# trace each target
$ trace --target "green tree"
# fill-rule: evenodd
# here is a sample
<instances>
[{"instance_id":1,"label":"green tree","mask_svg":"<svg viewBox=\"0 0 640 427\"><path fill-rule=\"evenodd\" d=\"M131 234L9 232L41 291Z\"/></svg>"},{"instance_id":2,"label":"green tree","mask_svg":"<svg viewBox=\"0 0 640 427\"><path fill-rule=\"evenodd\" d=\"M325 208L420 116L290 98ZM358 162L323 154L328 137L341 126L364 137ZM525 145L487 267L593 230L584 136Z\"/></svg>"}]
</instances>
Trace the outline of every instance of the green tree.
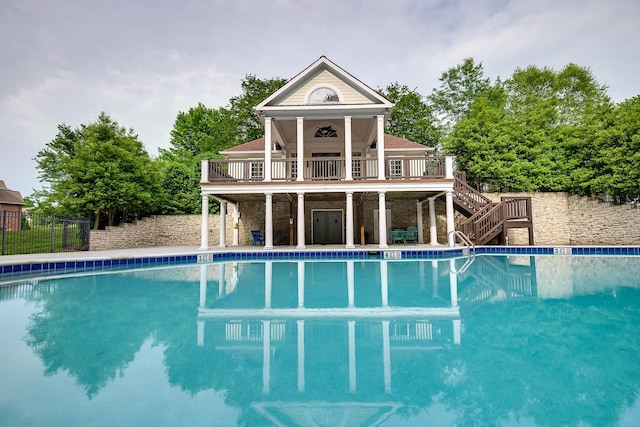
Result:
<instances>
[{"instance_id":1,"label":"green tree","mask_svg":"<svg viewBox=\"0 0 640 427\"><path fill-rule=\"evenodd\" d=\"M113 225L115 218L124 218L128 215L137 215L149 213L154 210L154 194L157 190L157 176L150 157L132 129L127 130L114 121L106 113L101 113L95 122L81 126L74 130L64 124L58 125L59 133L44 149L37 153L36 158L40 172L40 179L50 185L50 193L46 196L62 210L67 213L94 217L94 229L99 229L102 216L106 217L108 225Z\"/></svg>"},{"instance_id":2,"label":"green tree","mask_svg":"<svg viewBox=\"0 0 640 427\"><path fill-rule=\"evenodd\" d=\"M595 172L584 185L589 193L602 193L612 196L617 203L624 203L631 200L637 200L640 195L640 94L621 103L612 109L608 116L608 125L596 134L594 144L599 153L592 163L592 167Z\"/></svg>"},{"instance_id":3,"label":"green tree","mask_svg":"<svg viewBox=\"0 0 640 427\"><path fill-rule=\"evenodd\" d=\"M604 86L598 84L588 68L570 64L559 71L532 66L522 69L516 69L511 77L504 82L498 82L478 95L466 114L458 120L444 144L446 151L456 156L460 168L466 170L470 179L478 184L490 184L492 189L502 191L570 191L582 194L589 191L584 185L597 171L593 166L593 159L599 155L593 143L594 137L603 125L603 119L610 108L610 102Z\"/></svg>"},{"instance_id":4,"label":"green tree","mask_svg":"<svg viewBox=\"0 0 640 427\"><path fill-rule=\"evenodd\" d=\"M284 85L286 81L278 78L261 80L252 75L247 75L241 84L242 94L230 99L229 106L215 109L207 107L201 103L185 112L178 113L171 134L171 148L161 151L160 160L163 189L161 212L167 214L200 213L201 206L199 188L201 159L211 159L220 158L219 152L241 143L262 137L264 133L264 127L254 112L254 107ZM217 212L219 206L215 203L210 203L210 212Z\"/></svg>"},{"instance_id":5,"label":"green tree","mask_svg":"<svg viewBox=\"0 0 640 427\"><path fill-rule=\"evenodd\" d=\"M422 144L433 147L437 146L440 140L441 134L441 130L437 127L434 115L422 96L415 89L411 90L405 85L401 85L397 82L389 85L383 89L378 89L378 92L384 97L395 104L386 125L386 133L400 137Z\"/></svg>"},{"instance_id":6,"label":"green tree","mask_svg":"<svg viewBox=\"0 0 640 427\"><path fill-rule=\"evenodd\" d=\"M484 70L481 63L476 63L473 58L465 58L462 63L443 72L439 79L440 83L439 88L433 90L428 99L436 115L442 121L442 126L447 133L452 130L453 126L469 111L471 105L481 93L490 87L490 79L484 77Z\"/></svg>"},{"instance_id":7,"label":"green tree","mask_svg":"<svg viewBox=\"0 0 640 427\"><path fill-rule=\"evenodd\" d=\"M255 76L250 74L243 79L241 84L242 94L230 99L230 107L236 127L236 135L240 142L244 142L254 140L264 136L264 127L260 120L254 112L254 107L278 90L288 81L282 78L260 79Z\"/></svg>"},{"instance_id":8,"label":"green tree","mask_svg":"<svg viewBox=\"0 0 640 427\"><path fill-rule=\"evenodd\" d=\"M178 112L171 134L171 148L167 150L160 150L160 156L159 160L163 192L161 212L165 214L184 214L199 213L201 208L199 189L201 159L208 158L220 158L219 152L231 147L237 143L236 124L231 111L225 108L211 109L200 103L195 107L190 108L188 112ZM211 203L212 212L217 212L217 205Z\"/></svg>"}]
</instances>

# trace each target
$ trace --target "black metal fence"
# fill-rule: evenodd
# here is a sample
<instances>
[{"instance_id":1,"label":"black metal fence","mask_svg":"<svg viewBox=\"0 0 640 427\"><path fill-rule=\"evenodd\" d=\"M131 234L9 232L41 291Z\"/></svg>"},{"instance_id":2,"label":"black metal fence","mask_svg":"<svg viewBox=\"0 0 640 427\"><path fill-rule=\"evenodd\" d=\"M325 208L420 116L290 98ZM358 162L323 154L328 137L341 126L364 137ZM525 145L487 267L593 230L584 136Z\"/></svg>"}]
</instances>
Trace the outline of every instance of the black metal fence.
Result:
<instances>
[{"instance_id":1,"label":"black metal fence","mask_svg":"<svg viewBox=\"0 0 640 427\"><path fill-rule=\"evenodd\" d=\"M0 212L0 233L1 255L77 251L84 251L89 250L90 222L88 218L77 218L65 216L30 213L21 213L4 210Z\"/></svg>"}]
</instances>

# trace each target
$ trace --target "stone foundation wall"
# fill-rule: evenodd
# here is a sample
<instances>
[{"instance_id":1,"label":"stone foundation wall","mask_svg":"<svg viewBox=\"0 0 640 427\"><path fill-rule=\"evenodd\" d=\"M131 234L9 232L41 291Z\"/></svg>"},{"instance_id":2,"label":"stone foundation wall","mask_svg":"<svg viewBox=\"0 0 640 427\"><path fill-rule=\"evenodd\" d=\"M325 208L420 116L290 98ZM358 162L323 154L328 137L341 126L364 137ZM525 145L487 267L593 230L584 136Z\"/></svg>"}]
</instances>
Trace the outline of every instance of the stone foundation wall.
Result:
<instances>
[{"instance_id":1,"label":"stone foundation wall","mask_svg":"<svg viewBox=\"0 0 640 427\"><path fill-rule=\"evenodd\" d=\"M484 195L492 200L499 201L502 196L519 196L532 198L532 205L534 236L534 245L629 245L640 244L640 210L633 205L616 205L599 201L591 198L572 195L565 193L488 193ZM526 245L528 241L527 229L513 229L509 231L508 240L510 245Z\"/></svg>"},{"instance_id":2,"label":"stone foundation wall","mask_svg":"<svg viewBox=\"0 0 640 427\"><path fill-rule=\"evenodd\" d=\"M502 196L527 196L532 198L534 230L534 245L640 245L640 209L630 205L613 205L588 198L559 193L486 193L487 197L498 202ZM98 231L91 231L90 250L99 250L162 246L200 246L200 215L176 215L172 216L153 216L133 223ZM241 214L238 231L240 245L252 245L251 230L264 230L265 210L263 201L241 203L238 208ZM289 245L291 229L295 234L296 228L289 225L290 214L295 218L295 211L288 199L278 199L274 198L273 208L274 228L274 246ZM391 228L404 228L417 223L416 200L387 200L387 206L391 208ZM332 209L345 210L345 201L327 202L308 201L305 205L307 216L305 220L305 238L307 245L312 243L311 209ZM362 209L365 229L369 234L369 243L373 242L374 210L378 209L377 199L365 199ZM435 204L438 228L438 241L444 244L447 240L445 203L438 199ZM219 215L209 215L209 246L219 245ZM528 245L527 229L511 229L508 236L508 245ZM226 218L226 245L232 245L233 227L232 208L229 206ZM428 205L425 201L423 206L424 243L430 243ZM361 243L357 219L354 223L354 243ZM456 212L455 216L456 228L459 229L464 217Z\"/></svg>"}]
</instances>

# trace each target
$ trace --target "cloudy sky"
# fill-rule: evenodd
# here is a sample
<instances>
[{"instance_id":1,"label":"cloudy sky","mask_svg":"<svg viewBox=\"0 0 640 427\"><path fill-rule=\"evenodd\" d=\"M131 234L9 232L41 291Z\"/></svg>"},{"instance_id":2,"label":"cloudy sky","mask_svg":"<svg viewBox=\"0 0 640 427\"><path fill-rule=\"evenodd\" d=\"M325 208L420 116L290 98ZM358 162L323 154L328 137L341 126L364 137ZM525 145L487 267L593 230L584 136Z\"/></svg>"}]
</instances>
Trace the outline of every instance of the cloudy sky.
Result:
<instances>
[{"instance_id":1,"label":"cloudy sky","mask_svg":"<svg viewBox=\"0 0 640 427\"><path fill-rule=\"evenodd\" d=\"M210 0L0 0L0 179L25 196L42 187L33 157L57 134L57 124L65 123L73 127L92 122L103 110L122 125L135 129L151 156L169 145L169 135L177 114L201 102L213 109L227 104L230 97L240 94L240 83L245 75L291 78L323 54L374 89L397 81L428 95L438 84L440 74L469 56L482 63L487 77L509 77L516 68L532 64L559 69L570 62L590 68L599 82L607 85L614 102L640 94L640 2L636 0Z\"/></svg>"}]
</instances>

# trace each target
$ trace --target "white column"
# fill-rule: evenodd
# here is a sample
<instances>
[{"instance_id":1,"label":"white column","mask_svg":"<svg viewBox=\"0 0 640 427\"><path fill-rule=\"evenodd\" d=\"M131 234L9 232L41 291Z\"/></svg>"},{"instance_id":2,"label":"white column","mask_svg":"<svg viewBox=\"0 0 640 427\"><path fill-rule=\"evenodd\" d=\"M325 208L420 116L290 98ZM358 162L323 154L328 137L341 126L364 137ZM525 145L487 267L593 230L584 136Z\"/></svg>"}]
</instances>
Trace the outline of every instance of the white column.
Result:
<instances>
[{"instance_id":1,"label":"white column","mask_svg":"<svg viewBox=\"0 0 640 427\"><path fill-rule=\"evenodd\" d=\"M220 241L218 247L226 247L226 211L227 201L220 201L220 228L219 233Z\"/></svg>"},{"instance_id":2,"label":"white column","mask_svg":"<svg viewBox=\"0 0 640 427\"><path fill-rule=\"evenodd\" d=\"M265 293L265 308L271 308L272 296L272 279L273 281L272 272L272 261L265 261L265 287L264 291Z\"/></svg>"},{"instance_id":3,"label":"white column","mask_svg":"<svg viewBox=\"0 0 640 427\"><path fill-rule=\"evenodd\" d=\"M376 145L378 162L378 180L385 180L385 159L384 136L384 115L377 115L377 141Z\"/></svg>"},{"instance_id":4,"label":"white column","mask_svg":"<svg viewBox=\"0 0 640 427\"><path fill-rule=\"evenodd\" d=\"M387 239L387 231L386 208L386 196L384 192L379 192L379 219L378 223L379 231L379 248L388 248Z\"/></svg>"},{"instance_id":5,"label":"white column","mask_svg":"<svg viewBox=\"0 0 640 427\"><path fill-rule=\"evenodd\" d=\"M347 261L347 282L348 290L347 288L348 294L348 307L354 307L355 303L354 281L354 261Z\"/></svg>"},{"instance_id":6,"label":"white column","mask_svg":"<svg viewBox=\"0 0 640 427\"><path fill-rule=\"evenodd\" d=\"M380 263L380 270L381 292L381 300L383 308L388 306L388 264L387 266L388 261L382 260Z\"/></svg>"},{"instance_id":7,"label":"white column","mask_svg":"<svg viewBox=\"0 0 640 427\"><path fill-rule=\"evenodd\" d=\"M205 322L202 320L197 320L197 346L203 346L204 344L205 326Z\"/></svg>"},{"instance_id":8,"label":"white column","mask_svg":"<svg viewBox=\"0 0 640 427\"><path fill-rule=\"evenodd\" d=\"M430 245L438 245L437 234L437 226L435 208L435 198L429 198L428 201L430 229Z\"/></svg>"},{"instance_id":9,"label":"white column","mask_svg":"<svg viewBox=\"0 0 640 427\"><path fill-rule=\"evenodd\" d=\"M346 195L346 248L355 248L354 242L354 238L353 201L353 193L349 191Z\"/></svg>"},{"instance_id":10,"label":"white column","mask_svg":"<svg viewBox=\"0 0 640 427\"><path fill-rule=\"evenodd\" d=\"M232 214L233 218L233 223L232 244L234 246L238 246L239 244L239 221L240 215L237 204L233 204L234 209Z\"/></svg>"},{"instance_id":11,"label":"white column","mask_svg":"<svg viewBox=\"0 0 640 427\"><path fill-rule=\"evenodd\" d=\"M458 291L457 282L457 275L456 270L455 259L449 259L449 270L450 292L450 300L452 308L458 306L458 300L457 289Z\"/></svg>"},{"instance_id":12,"label":"white column","mask_svg":"<svg viewBox=\"0 0 640 427\"><path fill-rule=\"evenodd\" d=\"M268 394L270 391L270 363L271 351L270 344L271 336L270 320L262 320L263 332L263 393Z\"/></svg>"},{"instance_id":13,"label":"white column","mask_svg":"<svg viewBox=\"0 0 640 427\"><path fill-rule=\"evenodd\" d=\"M297 320L297 329L298 335L297 339L298 361L298 392L305 392L305 347L304 326L305 320Z\"/></svg>"},{"instance_id":14,"label":"white column","mask_svg":"<svg viewBox=\"0 0 640 427\"><path fill-rule=\"evenodd\" d=\"M353 180L352 171L352 141L351 116L344 116L345 138L345 180Z\"/></svg>"},{"instance_id":15,"label":"white column","mask_svg":"<svg viewBox=\"0 0 640 427\"><path fill-rule=\"evenodd\" d=\"M272 147L272 117L265 117L265 134L264 169L264 176L263 181L267 182L271 181Z\"/></svg>"},{"instance_id":16,"label":"white column","mask_svg":"<svg viewBox=\"0 0 640 427\"><path fill-rule=\"evenodd\" d=\"M224 263L220 263L219 265L218 263L218 299L219 299L223 298L226 294L226 290L224 280L220 278L224 278L224 274L223 269L225 264Z\"/></svg>"},{"instance_id":17,"label":"white column","mask_svg":"<svg viewBox=\"0 0 640 427\"><path fill-rule=\"evenodd\" d=\"M272 199L272 194L268 192L265 196L265 237L264 235L265 243L264 249L273 249L273 222Z\"/></svg>"},{"instance_id":18,"label":"white column","mask_svg":"<svg viewBox=\"0 0 640 427\"><path fill-rule=\"evenodd\" d=\"M418 243L421 244L424 242L423 218L423 213L422 211L423 207L423 203L418 201L416 206L418 235Z\"/></svg>"},{"instance_id":19,"label":"white column","mask_svg":"<svg viewBox=\"0 0 640 427\"><path fill-rule=\"evenodd\" d=\"M223 296L226 295L226 263L220 263L219 266L218 274L219 292L219 296Z\"/></svg>"},{"instance_id":20,"label":"white column","mask_svg":"<svg viewBox=\"0 0 640 427\"><path fill-rule=\"evenodd\" d=\"M389 320L383 320L382 323L383 352L383 361L384 383L386 393L391 393L391 372L390 349L390 343L389 328L390 324Z\"/></svg>"},{"instance_id":21,"label":"white column","mask_svg":"<svg viewBox=\"0 0 640 427\"><path fill-rule=\"evenodd\" d=\"M200 264L200 282L199 303L199 307L202 308L206 307L207 289L207 269L209 264Z\"/></svg>"},{"instance_id":22,"label":"white column","mask_svg":"<svg viewBox=\"0 0 640 427\"><path fill-rule=\"evenodd\" d=\"M439 280L438 262L437 260L433 260L431 261L432 271L432 295L435 299L439 297L438 285L439 285L438 279Z\"/></svg>"},{"instance_id":23,"label":"white column","mask_svg":"<svg viewBox=\"0 0 640 427\"><path fill-rule=\"evenodd\" d=\"M296 117L297 131L297 138L296 142L297 158L297 181L304 181L304 138L303 117Z\"/></svg>"},{"instance_id":24,"label":"white column","mask_svg":"<svg viewBox=\"0 0 640 427\"><path fill-rule=\"evenodd\" d=\"M356 393L356 353L355 342L356 338L355 331L355 321L348 321L348 340L349 362L349 389L350 393Z\"/></svg>"},{"instance_id":25,"label":"white column","mask_svg":"<svg viewBox=\"0 0 640 427\"><path fill-rule=\"evenodd\" d=\"M201 182L208 182L209 176L209 159L201 159Z\"/></svg>"},{"instance_id":26,"label":"white column","mask_svg":"<svg viewBox=\"0 0 640 427\"><path fill-rule=\"evenodd\" d=\"M453 338L454 344L458 344L457 345L461 344L461 320L459 319L455 319L451 322L453 323Z\"/></svg>"},{"instance_id":27,"label":"white column","mask_svg":"<svg viewBox=\"0 0 640 427\"><path fill-rule=\"evenodd\" d=\"M209 227L208 224L209 202L209 195L202 195L202 203L201 226L201 243L200 250L208 250L208 231Z\"/></svg>"},{"instance_id":28,"label":"white column","mask_svg":"<svg viewBox=\"0 0 640 427\"><path fill-rule=\"evenodd\" d=\"M304 307L305 277L305 265L304 261L297 261L298 279L298 307Z\"/></svg>"},{"instance_id":29,"label":"white column","mask_svg":"<svg viewBox=\"0 0 640 427\"><path fill-rule=\"evenodd\" d=\"M298 193L297 212L297 249L305 249L305 220L304 197L304 193Z\"/></svg>"},{"instance_id":30,"label":"white column","mask_svg":"<svg viewBox=\"0 0 640 427\"><path fill-rule=\"evenodd\" d=\"M446 192L446 218L447 228L448 244L451 248L455 246L455 235L451 232L455 231L454 211L453 202L453 192Z\"/></svg>"},{"instance_id":31,"label":"white column","mask_svg":"<svg viewBox=\"0 0 640 427\"><path fill-rule=\"evenodd\" d=\"M453 169L453 157L449 156L448 156L446 157L445 158L445 178L448 179L452 179L454 178Z\"/></svg>"}]
</instances>

